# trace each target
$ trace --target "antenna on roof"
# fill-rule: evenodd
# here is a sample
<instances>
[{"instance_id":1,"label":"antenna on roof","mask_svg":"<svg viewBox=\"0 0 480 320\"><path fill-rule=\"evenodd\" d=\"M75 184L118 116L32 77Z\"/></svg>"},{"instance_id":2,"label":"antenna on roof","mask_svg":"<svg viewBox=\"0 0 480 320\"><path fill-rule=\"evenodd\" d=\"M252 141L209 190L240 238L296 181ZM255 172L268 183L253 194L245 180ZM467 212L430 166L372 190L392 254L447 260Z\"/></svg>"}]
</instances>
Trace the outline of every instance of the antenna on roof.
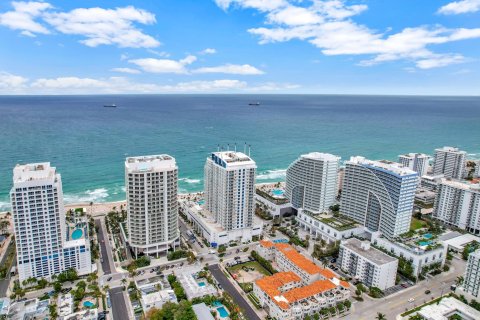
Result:
<instances>
[{"instance_id":1,"label":"antenna on roof","mask_svg":"<svg viewBox=\"0 0 480 320\"><path fill-rule=\"evenodd\" d=\"M246 141L244 144L244 154L246 154Z\"/></svg>"},{"instance_id":2,"label":"antenna on roof","mask_svg":"<svg viewBox=\"0 0 480 320\"><path fill-rule=\"evenodd\" d=\"M234 146L235 154L237 151L237 145L235 141Z\"/></svg>"},{"instance_id":3,"label":"antenna on roof","mask_svg":"<svg viewBox=\"0 0 480 320\"><path fill-rule=\"evenodd\" d=\"M217 152L221 151L220 150L220 146L221 145L217 144Z\"/></svg>"},{"instance_id":4,"label":"antenna on roof","mask_svg":"<svg viewBox=\"0 0 480 320\"><path fill-rule=\"evenodd\" d=\"M250 152L251 146L249 143L248 150L248 155L250 158Z\"/></svg>"},{"instance_id":5,"label":"antenna on roof","mask_svg":"<svg viewBox=\"0 0 480 320\"><path fill-rule=\"evenodd\" d=\"M225 151L230 151L230 147L228 142L227 146L227 150Z\"/></svg>"}]
</instances>

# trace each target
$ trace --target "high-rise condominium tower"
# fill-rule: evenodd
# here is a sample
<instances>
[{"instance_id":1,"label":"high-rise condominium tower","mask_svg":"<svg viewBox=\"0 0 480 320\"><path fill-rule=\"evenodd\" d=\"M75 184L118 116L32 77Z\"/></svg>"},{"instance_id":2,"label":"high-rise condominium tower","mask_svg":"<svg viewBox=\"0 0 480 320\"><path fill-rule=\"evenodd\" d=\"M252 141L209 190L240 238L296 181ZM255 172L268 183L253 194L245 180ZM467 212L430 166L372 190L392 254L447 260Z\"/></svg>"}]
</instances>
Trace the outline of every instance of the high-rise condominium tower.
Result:
<instances>
[{"instance_id":1,"label":"high-rise condominium tower","mask_svg":"<svg viewBox=\"0 0 480 320\"><path fill-rule=\"evenodd\" d=\"M255 185L256 163L248 156L241 152L227 151L213 152L207 159L204 168L205 178L204 176L205 208L215 217L215 222L221 225L224 230L233 230L251 227L253 223L253 216L255 208L255 202L254 198L255 190Z\"/></svg>"},{"instance_id":2,"label":"high-rise condominium tower","mask_svg":"<svg viewBox=\"0 0 480 320\"><path fill-rule=\"evenodd\" d=\"M417 172L420 177L427 174L430 156L426 155L427 154L413 153L408 153L410 154L399 155L399 160L398 162L404 166L416 172Z\"/></svg>"},{"instance_id":3,"label":"high-rise condominium tower","mask_svg":"<svg viewBox=\"0 0 480 320\"><path fill-rule=\"evenodd\" d=\"M465 183L448 179L442 179L438 185L433 212L433 217L448 225L463 229L475 234L480 234L480 186L476 184Z\"/></svg>"},{"instance_id":4,"label":"high-rise condominium tower","mask_svg":"<svg viewBox=\"0 0 480 320\"><path fill-rule=\"evenodd\" d=\"M461 179L464 173L466 161L466 152L462 151L457 148L449 147L444 147L435 150L435 153L433 167L433 175L444 174L445 178L450 178Z\"/></svg>"},{"instance_id":5,"label":"high-rise condominium tower","mask_svg":"<svg viewBox=\"0 0 480 320\"><path fill-rule=\"evenodd\" d=\"M61 177L49 162L23 165L17 165L13 171L13 186L10 193L17 250L17 262L20 281L30 278L49 278L53 275L71 268L76 269L79 274L85 274L92 271L90 249L87 226L83 223L71 228L66 224ZM75 236L72 236L72 231L75 231Z\"/></svg>"},{"instance_id":6,"label":"high-rise condominium tower","mask_svg":"<svg viewBox=\"0 0 480 320\"><path fill-rule=\"evenodd\" d=\"M465 271L463 287L465 291L474 296L478 298L480 297L480 248L474 252L470 253L468 259Z\"/></svg>"},{"instance_id":7,"label":"high-rise condominium tower","mask_svg":"<svg viewBox=\"0 0 480 320\"><path fill-rule=\"evenodd\" d=\"M337 191L338 170L340 157L324 153L313 152L308 154L303 155L292 163L287 170L285 195L296 210L302 208L315 213L319 213L327 211L330 206L334 204Z\"/></svg>"},{"instance_id":8,"label":"high-rise condominium tower","mask_svg":"<svg viewBox=\"0 0 480 320\"><path fill-rule=\"evenodd\" d=\"M175 159L168 155L152 155L152 156L128 157L125 162L125 179L126 183L128 238L129 245L133 248L136 255L142 253L149 255L165 252L171 247L175 248L179 238L178 221L177 182L178 169Z\"/></svg>"},{"instance_id":9,"label":"high-rise condominium tower","mask_svg":"<svg viewBox=\"0 0 480 320\"><path fill-rule=\"evenodd\" d=\"M404 167L400 164L384 160L378 161L373 161L360 157L352 157L346 164L341 201L341 212L367 227L370 231L380 231L386 236L390 238L397 236L409 230L418 176L416 172Z\"/></svg>"}]
</instances>

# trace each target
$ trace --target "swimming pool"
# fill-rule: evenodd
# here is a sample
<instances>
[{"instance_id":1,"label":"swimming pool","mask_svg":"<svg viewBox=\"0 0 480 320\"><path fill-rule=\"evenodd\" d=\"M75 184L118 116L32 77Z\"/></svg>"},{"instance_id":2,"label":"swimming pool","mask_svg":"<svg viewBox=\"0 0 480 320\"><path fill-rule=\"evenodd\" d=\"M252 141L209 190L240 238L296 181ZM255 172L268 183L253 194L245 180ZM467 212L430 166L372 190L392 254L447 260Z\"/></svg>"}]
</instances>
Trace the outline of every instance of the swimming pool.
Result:
<instances>
[{"instance_id":1,"label":"swimming pool","mask_svg":"<svg viewBox=\"0 0 480 320\"><path fill-rule=\"evenodd\" d=\"M203 198L201 201L200 199L197 203L198 205L202 205L205 204L205 200Z\"/></svg>"},{"instance_id":2,"label":"swimming pool","mask_svg":"<svg viewBox=\"0 0 480 320\"><path fill-rule=\"evenodd\" d=\"M83 306L87 308L91 308L95 306L95 304L90 301L85 301L83 304Z\"/></svg>"},{"instance_id":3,"label":"swimming pool","mask_svg":"<svg viewBox=\"0 0 480 320\"><path fill-rule=\"evenodd\" d=\"M426 233L428 234L424 234L423 237L423 238L428 239L430 239L434 236L430 233Z\"/></svg>"},{"instance_id":4,"label":"swimming pool","mask_svg":"<svg viewBox=\"0 0 480 320\"><path fill-rule=\"evenodd\" d=\"M278 189L274 189L271 191L273 195L278 196L283 196L284 194L284 190Z\"/></svg>"},{"instance_id":5,"label":"swimming pool","mask_svg":"<svg viewBox=\"0 0 480 320\"><path fill-rule=\"evenodd\" d=\"M431 244L431 241L420 241L417 243L421 246L427 246Z\"/></svg>"},{"instance_id":6,"label":"swimming pool","mask_svg":"<svg viewBox=\"0 0 480 320\"><path fill-rule=\"evenodd\" d=\"M290 241L286 239L277 239L272 241L275 243L287 243Z\"/></svg>"},{"instance_id":7,"label":"swimming pool","mask_svg":"<svg viewBox=\"0 0 480 320\"><path fill-rule=\"evenodd\" d=\"M72 233L71 238L73 239L71 240L76 240L80 239L83 235L83 231L80 229L75 229Z\"/></svg>"},{"instance_id":8,"label":"swimming pool","mask_svg":"<svg viewBox=\"0 0 480 320\"><path fill-rule=\"evenodd\" d=\"M221 302L219 301L215 301L215 303L214 301L212 305L215 307L218 307L223 306Z\"/></svg>"},{"instance_id":9,"label":"swimming pool","mask_svg":"<svg viewBox=\"0 0 480 320\"><path fill-rule=\"evenodd\" d=\"M220 306L222 307L217 308L217 312L218 311L221 318L225 318L228 317L229 313L227 311L224 306Z\"/></svg>"},{"instance_id":10,"label":"swimming pool","mask_svg":"<svg viewBox=\"0 0 480 320\"><path fill-rule=\"evenodd\" d=\"M204 287L206 285L205 282L201 281L203 282L198 282L199 287Z\"/></svg>"}]
</instances>

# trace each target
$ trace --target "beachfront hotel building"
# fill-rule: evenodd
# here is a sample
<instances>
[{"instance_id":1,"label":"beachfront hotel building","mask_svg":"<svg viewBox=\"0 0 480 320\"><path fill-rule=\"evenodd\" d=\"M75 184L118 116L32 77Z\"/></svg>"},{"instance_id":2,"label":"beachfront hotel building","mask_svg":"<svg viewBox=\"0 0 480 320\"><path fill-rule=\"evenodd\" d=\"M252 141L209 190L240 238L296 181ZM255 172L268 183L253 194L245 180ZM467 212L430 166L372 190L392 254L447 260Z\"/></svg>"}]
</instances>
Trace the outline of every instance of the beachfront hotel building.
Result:
<instances>
[{"instance_id":1,"label":"beachfront hotel building","mask_svg":"<svg viewBox=\"0 0 480 320\"><path fill-rule=\"evenodd\" d=\"M341 242L337 263L341 269L356 279L359 280L368 287L376 287L382 290L389 288L395 285L396 276L398 265L398 259L394 258L371 246L370 241L361 241L355 238L352 238Z\"/></svg>"},{"instance_id":2,"label":"beachfront hotel building","mask_svg":"<svg viewBox=\"0 0 480 320\"><path fill-rule=\"evenodd\" d=\"M430 156L425 154L417 153L407 153L409 154L399 155L399 160L397 161L405 167L417 172L420 177L427 174L429 163Z\"/></svg>"},{"instance_id":3,"label":"beachfront hotel building","mask_svg":"<svg viewBox=\"0 0 480 320\"><path fill-rule=\"evenodd\" d=\"M433 166L433 175L443 174L446 178L450 178L461 179L464 174L466 162L466 152L462 151L457 148L445 146L446 147L435 149L435 152Z\"/></svg>"},{"instance_id":4,"label":"beachfront hotel building","mask_svg":"<svg viewBox=\"0 0 480 320\"><path fill-rule=\"evenodd\" d=\"M323 308L334 306L338 303L344 301L350 297L349 284L338 279L334 273L327 269L322 268L301 254L288 244L284 243L274 243L270 241L261 241L257 247L257 252L266 259L275 261L280 271L274 275L265 277L254 282L253 287L253 293L259 298L259 303L271 317L282 320L301 319L308 315L312 316Z\"/></svg>"},{"instance_id":5,"label":"beachfront hotel building","mask_svg":"<svg viewBox=\"0 0 480 320\"><path fill-rule=\"evenodd\" d=\"M393 238L408 231L410 227L411 218L418 179L418 174L411 169L403 168L401 164L385 160L377 161L368 160L363 157L353 157L346 163L340 210L342 214L353 219L371 231L380 231L389 238Z\"/></svg>"},{"instance_id":6,"label":"beachfront hotel building","mask_svg":"<svg viewBox=\"0 0 480 320\"><path fill-rule=\"evenodd\" d=\"M253 218L255 207L255 186L256 164L250 157L243 153L234 151L221 151L213 152L207 159L204 168L204 186L205 208L214 218L216 223L227 231L253 227Z\"/></svg>"},{"instance_id":7,"label":"beachfront hotel building","mask_svg":"<svg viewBox=\"0 0 480 320\"><path fill-rule=\"evenodd\" d=\"M467 263L464 277L463 290L467 292L476 298L480 298L480 249L477 250L469 254Z\"/></svg>"},{"instance_id":8,"label":"beachfront hotel building","mask_svg":"<svg viewBox=\"0 0 480 320\"><path fill-rule=\"evenodd\" d=\"M474 234L480 234L480 184L473 184L466 181L464 182L448 179L442 179L438 185L436 195L433 212L433 217L447 225L462 229Z\"/></svg>"},{"instance_id":9,"label":"beachfront hotel building","mask_svg":"<svg viewBox=\"0 0 480 320\"><path fill-rule=\"evenodd\" d=\"M20 282L31 277L39 279L44 278L51 279L51 276L72 268L77 270L80 275L91 273L95 267L91 264L90 242L88 238L88 226L84 221L70 226L66 223L61 176L49 162L18 165L13 169L13 186L10 193L16 242L17 260L18 271Z\"/></svg>"},{"instance_id":10,"label":"beachfront hotel building","mask_svg":"<svg viewBox=\"0 0 480 320\"><path fill-rule=\"evenodd\" d=\"M290 201L293 208L298 209L302 208L310 211L314 213L320 213L328 211L330 206L334 204L337 193L337 186L339 163L340 157L330 154L315 152L302 155L289 166L286 173L286 182L285 195Z\"/></svg>"},{"instance_id":11,"label":"beachfront hotel building","mask_svg":"<svg viewBox=\"0 0 480 320\"><path fill-rule=\"evenodd\" d=\"M133 250L136 256L141 253L148 255L158 255L163 252L167 252L169 248L175 249L179 242L177 193L178 169L175 159L168 155L153 155L149 156L128 157L125 162L125 175L127 206L128 243Z\"/></svg>"}]
</instances>

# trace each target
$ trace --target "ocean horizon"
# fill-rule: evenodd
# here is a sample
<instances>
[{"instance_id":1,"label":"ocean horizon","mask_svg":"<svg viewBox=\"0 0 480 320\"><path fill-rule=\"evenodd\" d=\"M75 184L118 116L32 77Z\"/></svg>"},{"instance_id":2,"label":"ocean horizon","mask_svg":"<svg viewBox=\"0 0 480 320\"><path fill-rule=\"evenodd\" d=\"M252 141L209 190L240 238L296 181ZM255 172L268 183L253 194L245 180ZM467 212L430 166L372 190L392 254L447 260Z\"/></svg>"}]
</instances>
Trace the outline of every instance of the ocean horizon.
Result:
<instances>
[{"instance_id":1,"label":"ocean horizon","mask_svg":"<svg viewBox=\"0 0 480 320\"><path fill-rule=\"evenodd\" d=\"M466 151L469 159L480 159L480 97L431 96L351 95L275 95L227 94L163 95L0 96L0 128L2 135L0 146L0 211L10 210L9 192L12 185L12 170L17 163L50 162L62 176L65 203L118 201L125 199L124 178L124 162L126 157L153 154L169 154L175 157L179 168L179 193L195 192L203 190L203 166L209 153L217 150L218 145L243 150L245 143L251 145L251 155L258 165L257 183L283 180L287 166L302 154L315 151L331 153L342 157L343 162L351 156L361 155L373 160L380 159L396 160L399 154L411 152L433 153L434 149L445 145L456 146ZM107 104L116 104L118 108L103 108ZM249 106L249 102L258 102L260 106Z\"/></svg>"}]
</instances>

